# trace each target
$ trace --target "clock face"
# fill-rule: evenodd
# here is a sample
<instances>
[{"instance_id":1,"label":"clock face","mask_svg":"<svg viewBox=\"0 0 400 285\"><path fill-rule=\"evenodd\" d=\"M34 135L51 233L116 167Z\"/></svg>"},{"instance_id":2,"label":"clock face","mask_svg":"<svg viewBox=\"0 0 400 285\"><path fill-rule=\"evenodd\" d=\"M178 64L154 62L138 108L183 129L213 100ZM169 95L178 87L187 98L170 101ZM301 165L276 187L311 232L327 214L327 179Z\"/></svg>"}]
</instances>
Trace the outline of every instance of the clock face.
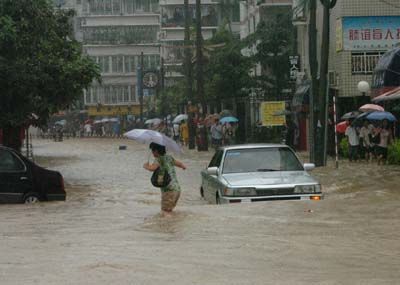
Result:
<instances>
[{"instance_id":1,"label":"clock face","mask_svg":"<svg viewBox=\"0 0 400 285\"><path fill-rule=\"evenodd\" d=\"M146 87L151 88L155 87L158 83L158 75L154 72L146 72L143 77L143 83Z\"/></svg>"}]
</instances>

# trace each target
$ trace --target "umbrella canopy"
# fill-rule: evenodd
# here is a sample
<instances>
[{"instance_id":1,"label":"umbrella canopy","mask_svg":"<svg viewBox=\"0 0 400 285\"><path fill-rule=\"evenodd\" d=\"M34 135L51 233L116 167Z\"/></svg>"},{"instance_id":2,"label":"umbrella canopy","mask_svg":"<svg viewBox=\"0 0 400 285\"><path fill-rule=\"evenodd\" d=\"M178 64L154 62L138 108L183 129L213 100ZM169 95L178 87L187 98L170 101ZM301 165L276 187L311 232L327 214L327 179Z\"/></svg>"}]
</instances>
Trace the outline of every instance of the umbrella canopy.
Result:
<instances>
[{"instance_id":1,"label":"umbrella canopy","mask_svg":"<svg viewBox=\"0 0 400 285\"><path fill-rule=\"evenodd\" d=\"M233 116L233 112L230 110L223 110L220 112L220 116L221 118L226 117Z\"/></svg>"},{"instance_id":2,"label":"umbrella canopy","mask_svg":"<svg viewBox=\"0 0 400 285\"><path fill-rule=\"evenodd\" d=\"M180 114L176 116L172 122L175 124L177 124L184 120L188 120L188 115L186 114Z\"/></svg>"},{"instance_id":3,"label":"umbrella canopy","mask_svg":"<svg viewBox=\"0 0 400 285\"><path fill-rule=\"evenodd\" d=\"M236 118L231 116L227 117L224 117L221 119L220 120L221 123L229 123L236 122L240 121Z\"/></svg>"},{"instance_id":4,"label":"umbrella canopy","mask_svg":"<svg viewBox=\"0 0 400 285\"><path fill-rule=\"evenodd\" d=\"M182 151L178 144L175 141L168 137L156 131L144 129L134 129L124 134L127 138L133 139L139 141L143 143L148 143L148 144L152 142L165 146L167 150L172 151L178 154L182 153Z\"/></svg>"},{"instance_id":5,"label":"umbrella canopy","mask_svg":"<svg viewBox=\"0 0 400 285\"><path fill-rule=\"evenodd\" d=\"M374 120L378 121L385 120L385 119L389 121L394 122L398 120L396 118L392 113L388 112L370 112L372 113L367 113L369 114L364 117L369 120Z\"/></svg>"},{"instance_id":6,"label":"umbrella canopy","mask_svg":"<svg viewBox=\"0 0 400 285\"><path fill-rule=\"evenodd\" d=\"M361 113L357 111L353 111L351 112L346 113L340 118L343 120L353 119L359 116L360 114Z\"/></svg>"},{"instance_id":7,"label":"umbrella canopy","mask_svg":"<svg viewBox=\"0 0 400 285\"><path fill-rule=\"evenodd\" d=\"M91 119L87 119L87 121L86 119L84 123L87 124L93 124L93 120Z\"/></svg>"},{"instance_id":8,"label":"umbrella canopy","mask_svg":"<svg viewBox=\"0 0 400 285\"><path fill-rule=\"evenodd\" d=\"M64 118L63 120L57 121L53 124L58 125L64 126L65 124L66 126L66 121Z\"/></svg>"},{"instance_id":9,"label":"umbrella canopy","mask_svg":"<svg viewBox=\"0 0 400 285\"><path fill-rule=\"evenodd\" d=\"M379 105L373 104L366 104L362 106L359 109L359 111L364 112L371 112L378 111L382 112L385 111L383 107Z\"/></svg>"},{"instance_id":10,"label":"umbrella canopy","mask_svg":"<svg viewBox=\"0 0 400 285\"><path fill-rule=\"evenodd\" d=\"M149 119L145 121L145 124L149 124L158 125L162 122L162 120L158 118L152 118L154 119Z\"/></svg>"},{"instance_id":11,"label":"umbrella canopy","mask_svg":"<svg viewBox=\"0 0 400 285\"><path fill-rule=\"evenodd\" d=\"M344 122L341 122L336 125L336 129L337 133L339 133L344 134L348 126L347 122L346 121L342 121Z\"/></svg>"}]
</instances>

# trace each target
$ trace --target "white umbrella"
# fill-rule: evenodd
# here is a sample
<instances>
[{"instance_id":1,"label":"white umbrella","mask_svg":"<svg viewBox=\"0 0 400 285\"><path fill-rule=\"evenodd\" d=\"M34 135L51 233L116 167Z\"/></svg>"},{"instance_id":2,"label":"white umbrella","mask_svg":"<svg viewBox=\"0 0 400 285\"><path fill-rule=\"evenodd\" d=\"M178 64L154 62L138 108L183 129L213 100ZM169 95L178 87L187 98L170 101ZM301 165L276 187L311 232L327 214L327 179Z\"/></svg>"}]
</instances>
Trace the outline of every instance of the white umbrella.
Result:
<instances>
[{"instance_id":1,"label":"white umbrella","mask_svg":"<svg viewBox=\"0 0 400 285\"><path fill-rule=\"evenodd\" d=\"M178 144L175 141L168 137L156 131L144 129L134 129L124 134L127 138L133 139L139 141L143 143L149 143L153 142L162 145L166 147L166 149L174 152L178 154L182 153L182 151Z\"/></svg>"},{"instance_id":2,"label":"white umbrella","mask_svg":"<svg viewBox=\"0 0 400 285\"><path fill-rule=\"evenodd\" d=\"M145 121L145 124L149 124L158 125L162 122L162 120L158 118L152 118L154 119L149 119Z\"/></svg>"},{"instance_id":3,"label":"white umbrella","mask_svg":"<svg viewBox=\"0 0 400 285\"><path fill-rule=\"evenodd\" d=\"M188 115L186 114L180 114L178 115L177 115L173 121L174 124L179 123L184 120L188 120Z\"/></svg>"}]
</instances>

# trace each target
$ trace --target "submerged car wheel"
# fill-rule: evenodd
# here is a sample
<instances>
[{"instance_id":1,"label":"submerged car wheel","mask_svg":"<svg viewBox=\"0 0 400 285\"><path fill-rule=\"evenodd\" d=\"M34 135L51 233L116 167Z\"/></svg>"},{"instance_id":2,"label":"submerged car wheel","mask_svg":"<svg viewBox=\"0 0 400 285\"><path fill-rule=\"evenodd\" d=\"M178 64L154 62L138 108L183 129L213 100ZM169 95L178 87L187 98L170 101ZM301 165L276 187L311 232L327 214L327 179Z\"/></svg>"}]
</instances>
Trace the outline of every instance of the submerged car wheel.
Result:
<instances>
[{"instance_id":1,"label":"submerged car wheel","mask_svg":"<svg viewBox=\"0 0 400 285\"><path fill-rule=\"evenodd\" d=\"M24 196L24 200L23 200L25 204L31 204L39 202L39 199L37 194L35 193L29 193Z\"/></svg>"}]
</instances>

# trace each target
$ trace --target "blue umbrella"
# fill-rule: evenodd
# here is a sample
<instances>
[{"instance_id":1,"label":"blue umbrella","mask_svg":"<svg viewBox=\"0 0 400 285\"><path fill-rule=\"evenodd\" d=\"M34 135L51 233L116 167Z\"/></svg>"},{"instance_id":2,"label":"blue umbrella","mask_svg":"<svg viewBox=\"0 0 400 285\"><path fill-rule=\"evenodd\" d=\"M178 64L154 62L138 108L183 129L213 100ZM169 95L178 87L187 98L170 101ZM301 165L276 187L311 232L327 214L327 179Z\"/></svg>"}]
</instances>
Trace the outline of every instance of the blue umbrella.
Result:
<instances>
[{"instance_id":1,"label":"blue umbrella","mask_svg":"<svg viewBox=\"0 0 400 285\"><path fill-rule=\"evenodd\" d=\"M387 120L393 122L397 121L396 117L391 113L389 112L372 112L365 116L365 119L371 120L375 120L378 121L386 119Z\"/></svg>"},{"instance_id":2,"label":"blue umbrella","mask_svg":"<svg viewBox=\"0 0 400 285\"><path fill-rule=\"evenodd\" d=\"M227 123L238 122L239 120L237 118L230 116L226 117L224 117L221 119L220 120L221 123Z\"/></svg>"}]
</instances>

